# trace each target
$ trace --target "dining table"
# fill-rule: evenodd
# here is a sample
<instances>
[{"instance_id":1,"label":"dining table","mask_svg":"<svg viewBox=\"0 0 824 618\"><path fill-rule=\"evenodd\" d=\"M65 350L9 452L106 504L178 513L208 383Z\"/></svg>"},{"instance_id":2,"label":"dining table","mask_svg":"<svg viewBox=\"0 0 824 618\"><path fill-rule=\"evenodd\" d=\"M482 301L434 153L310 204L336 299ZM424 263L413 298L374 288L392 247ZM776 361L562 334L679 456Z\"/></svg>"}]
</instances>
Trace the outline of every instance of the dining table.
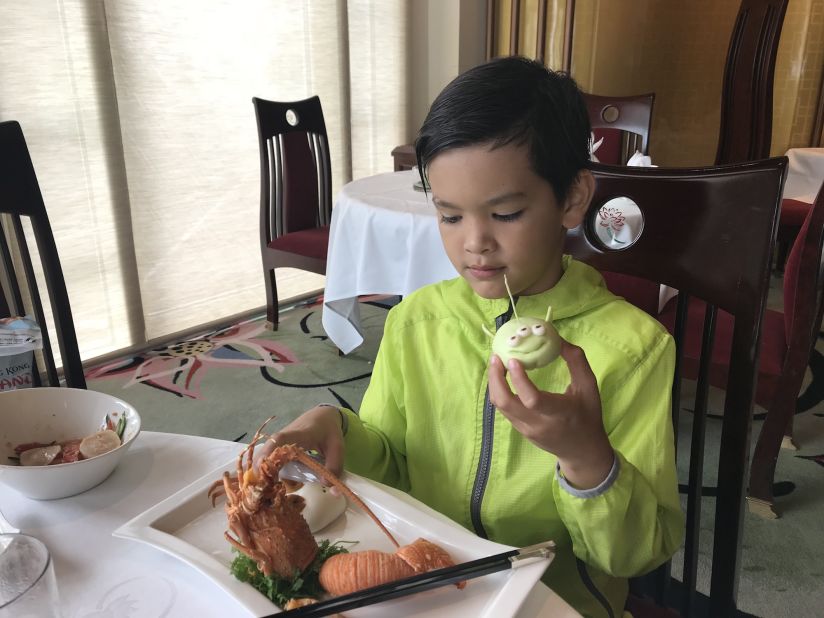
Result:
<instances>
[{"instance_id":1,"label":"dining table","mask_svg":"<svg viewBox=\"0 0 824 618\"><path fill-rule=\"evenodd\" d=\"M458 276L443 247L438 229L435 209L431 202L429 193L413 188L420 177L416 169L374 175L355 180L344 185L336 198L331 217L327 260L326 281L323 299L322 323L326 333L342 353L347 354L363 343L358 297L372 294L405 296L425 285Z\"/></svg>"},{"instance_id":2,"label":"dining table","mask_svg":"<svg viewBox=\"0 0 824 618\"><path fill-rule=\"evenodd\" d=\"M815 200L824 179L824 148L790 148L785 154L788 159L787 175L782 198L812 204Z\"/></svg>"},{"instance_id":3,"label":"dining table","mask_svg":"<svg viewBox=\"0 0 824 618\"><path fill-rule=\"evenodd\" d=\"M99 485L78 495L57 500L37 501L25 497L0 482L0 531L19 531L42 540L52 554L64 618L216 617L251 615L244 606L205 575L185 562L152 546L112 535L125 523L237 456L245 444L203 437L147 431L142 431L113 473ZM553 591L539 581L529 592L516 614L518 618L553 617L569 618L580 616ZM346 615L358 616L357 609Z\"/></svg>"}]
</instances>

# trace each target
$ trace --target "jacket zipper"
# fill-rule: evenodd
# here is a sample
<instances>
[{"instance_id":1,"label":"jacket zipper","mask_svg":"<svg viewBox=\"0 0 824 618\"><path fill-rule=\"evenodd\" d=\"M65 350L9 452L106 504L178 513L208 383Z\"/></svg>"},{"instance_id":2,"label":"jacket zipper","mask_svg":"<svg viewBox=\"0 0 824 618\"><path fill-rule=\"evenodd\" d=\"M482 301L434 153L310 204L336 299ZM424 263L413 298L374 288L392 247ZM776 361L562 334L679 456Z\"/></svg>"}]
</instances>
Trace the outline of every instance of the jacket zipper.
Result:
<instances>
[{"instance_id":1,"label":"jacket zipper","mask_svg":"<svg viewBox=\"0 0 824 618\"><path fill-rule=\"evenodd\" d=\"M477 535L483 538L488 538L487 534L481 520L481 506L488 479L492 452L495 414L496 410L489 397L489 388L487 384L484 402L482 428L482 444L473 488L470 503L470 516L473 527ZM512 317L514 306L512 301L507 311L495 319L496 331Z\"/></svg>"}]
</instances>

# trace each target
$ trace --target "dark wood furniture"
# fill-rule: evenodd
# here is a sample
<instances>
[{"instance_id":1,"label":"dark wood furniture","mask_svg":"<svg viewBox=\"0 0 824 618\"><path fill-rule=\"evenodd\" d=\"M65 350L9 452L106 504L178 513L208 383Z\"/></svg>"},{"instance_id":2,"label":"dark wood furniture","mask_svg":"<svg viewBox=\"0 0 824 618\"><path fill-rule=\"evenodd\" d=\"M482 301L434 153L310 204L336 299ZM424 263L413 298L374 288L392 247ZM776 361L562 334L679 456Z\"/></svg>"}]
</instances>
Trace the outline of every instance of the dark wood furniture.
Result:
<instances>
[{"instance_id":1,"label":"dark wood furniture","mask_svg":"<svg viewBox=\"0 0 824 618\"><path fill-rule=\"evenodd\" d=\"M275 269L279 267L289 267L325 274L332 200L331 191L332 184L330 156L326 130L320 99L315 96L305 100L290 102L278 102L252 98L257 120L260 157L260 238L267 302L267 321L270 327L276 330L278 325L278 299Z\"/></svg>"},{"instance_id":2,"label":"dark wood furniture","mask_svg":"<svg viewBox=\"0 0 824 618\"><path fill-rule=\"evenodd\" d=\"M417 168L417 161L414 144L406 144L398 146L392 150L392 154L394 165L394 171L402 171Z\"/></svg>"},{"instance_id":3,"label":"dark wood furniture","mask_svg":"<svg viewBox=\"0 0 824 618\"><path fill-rule=\"evenodd\" d=\"M649 139L655 94L651 93L629 96L614 97L585 93L583 97L586 104L590 121L596 142L603 137L603 141L595 154L600 163L624 165L637 150L646 155L649 151Z\"/></svg>"},{"instance_id":4,"label":"dark wood furniture","mask_svg":"<svg viewBox=\"0 0 824 618\"><path fill-rule=\"evenodd\" d=\"M685 348L684 322L690 297L698 298L708 306L692 425L687 500L687 523L683 571L683 599L667 599L683 616L695 615L695 607L704 453L704 438L711 352L718 309L724 310L734 317L728 379L724 402L715 508L709 615L734 616L735 612L750 435L760 336L767 296L772 251L787 160L781 157L759 162L700 169L632 168L593 164L597 188L584 224L568 233L566 251L599 269L647 279L680 289L675 336L679 359ZM598 209L615 196L628 196L640 207L645 219L643 231L636 243L619 250L609 249L597 239ZM659 605L665 602L669 581L669 565L650 576L655 581L654 591ZM678 428L683 361L678 360L673 388L673 422Z\"/></svg>"},{"instance_id":5,"label":"dark wood furniture","mask_svg":"<svg viewBox=\"0 0 824 618\"><path fill-rule=\"evenodd\" d=\"M774 73L781 31L789 0L741 0L731 36L726 59L722 89L720 130L716 160L717 164L733 163L763 159L770 155L772 127ZM767 469L771 464L762 458L777 458L778 453L768 454L764 448L753 456L753 466L761 470ZM773 424L765 424L762 431Z\"/></svg>"},{"instance_id":6,"label":"dark wood furniture","mask_svg":"<svg viewBox=\"0 0 824 618\"><path fill-rule=\"evenodd\" d=\"M725 65L722 91L720 128L716 164L734 163L767 158L770 154L772 124L774 72L780 36L788 0L742 0L730 40Z\"/></svg>"},{"instance_id":7,"label":"dark wood furniture","mask_svg":"<svg viewBox=\"0 0 824 618\"><path fill-rule=\"evenodd\" d=\"M786 435L791 434L792 420L796 410L798 397L807 365L821 327L824 310L824 276L821 259L824 246L824 190L820 190L817 197L796 237L788 258L784 275L784 313L780 315L769 312L767 325L773 344L765 347L762 353L780 367L779 374L772 376L775 381L774 391L767 407L768 412L754 451L748 498L751 510L757 514L770 518L778 516L773 494L773 481L779 451Z\"/></svg>"},{"instance_id":8,"label":"dark wood furniture","mask_svg":"<svg viewBox=\"0 0 824 618\"><path fill-rule=\"evenodd\" d=\"M43 303L42 285L45 281L66 387L86 388L86 384L67 291L54 238L33 165L21 127L17 121L0 122L0 211L8 216L0 224L0 250L3 272L3 303L4 315L33 315L41 329L43 344L42 357L46 372L42 376L36 353L33 375L35 385L61 386L61 382ZM31 229L44 278L39 282L36 275L26 231L27 227Z\"/></svg>"},{"instance_id":9,"label":"dark wood furniture","mask_svg":"<svg viewBox=\"0 0 824 618\"><path fill-rule=\"evenodd\" d=\"M822 322L824 279L821 272L821 258L824 245L824 191L820 191L802 226L790 253L784 277L784 312L767 310L764 318L759 368L755 401L768 411L757 441L751 468L748 496L749 509L762 517L773 518L778 516L772 489L776 463L786 427L791 423L807 365ZM727 312L718 311L716 345L709 374L710 384L724 389L728 372L733 320ZM696 302L690 305L690 317L684 362L689 374L697 374L703 305ZM670 327L674 324L675 308L671 302L660 317Z\"/></svg>"},{"instance_id":10,"label":"dark wood furniture","mask_svg":"<svg viewBox=\"0 0 824 618\"><path fill-rule=\"evenodd\" d=\"M613 97L584 93L583 97L586 105L593 133L593 144L602 140L594 155L601 163L613 165L625 165L636 150L648 155L653 106L655 95L651 93L631 96ZM659 306L659 286L656 282L606 271L602 273L610 290L652 315L657 317Z\"/></svg>"}]
</instances>

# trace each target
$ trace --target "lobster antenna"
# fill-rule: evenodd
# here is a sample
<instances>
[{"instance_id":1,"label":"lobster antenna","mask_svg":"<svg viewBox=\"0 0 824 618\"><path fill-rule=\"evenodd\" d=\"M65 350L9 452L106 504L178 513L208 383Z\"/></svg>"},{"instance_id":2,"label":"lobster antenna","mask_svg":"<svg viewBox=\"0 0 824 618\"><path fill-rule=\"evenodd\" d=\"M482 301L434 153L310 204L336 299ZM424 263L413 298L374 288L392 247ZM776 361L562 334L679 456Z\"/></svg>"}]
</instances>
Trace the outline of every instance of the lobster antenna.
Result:
<instances>
[{"instance_id":1,"label":"lobster antenna","mask_svg":"<svg viewBox=\"0 0 824 618\"><path fill-rule=\"evenodd\" d=\"M507 278L505 273L504 276L504 282L511 304L515 318L520 319L515 308L515 302L511 293L508 283Z\"/></svg>"}]
</instances>

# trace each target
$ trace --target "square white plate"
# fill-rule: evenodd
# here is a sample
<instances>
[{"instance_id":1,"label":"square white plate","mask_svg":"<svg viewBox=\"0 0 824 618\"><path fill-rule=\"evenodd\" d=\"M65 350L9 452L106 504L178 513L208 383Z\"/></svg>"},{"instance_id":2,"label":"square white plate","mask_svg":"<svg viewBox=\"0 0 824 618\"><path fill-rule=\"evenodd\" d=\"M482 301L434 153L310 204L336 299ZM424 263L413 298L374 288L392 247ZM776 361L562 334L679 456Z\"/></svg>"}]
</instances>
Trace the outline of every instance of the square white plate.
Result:
<instances>
[{"instance_id":1,"label":"square white plate","mask_svg":"<svg viewBox=\"0 0 824 618\"><path fill-rule=\"evenodd\" d=\"M238 581L229 572L234 555L223 535L227 525L222 499L214 509L207 495L208 488L227 470L233 473L236 468L233 460L177 492L114 531L112 535L149 544L187 563L208 577L255 616L279 612L278 607L249 585ZM470 580L465 589L459 590L451 585L347 612L347 616L436 616L453 615L501 618L514 615L550 563L552 558ZM446 549L457 563L463 562L507 551L513 548L481 539L437 512L399 491L347 472L342 479L371 509L403 546L422 536ZM342 516L314 536L319 539L359 541L350 551L373 549L391 552L393 547L388 539L358 507L350 504Z\"/></svg>"}]
</instances>

